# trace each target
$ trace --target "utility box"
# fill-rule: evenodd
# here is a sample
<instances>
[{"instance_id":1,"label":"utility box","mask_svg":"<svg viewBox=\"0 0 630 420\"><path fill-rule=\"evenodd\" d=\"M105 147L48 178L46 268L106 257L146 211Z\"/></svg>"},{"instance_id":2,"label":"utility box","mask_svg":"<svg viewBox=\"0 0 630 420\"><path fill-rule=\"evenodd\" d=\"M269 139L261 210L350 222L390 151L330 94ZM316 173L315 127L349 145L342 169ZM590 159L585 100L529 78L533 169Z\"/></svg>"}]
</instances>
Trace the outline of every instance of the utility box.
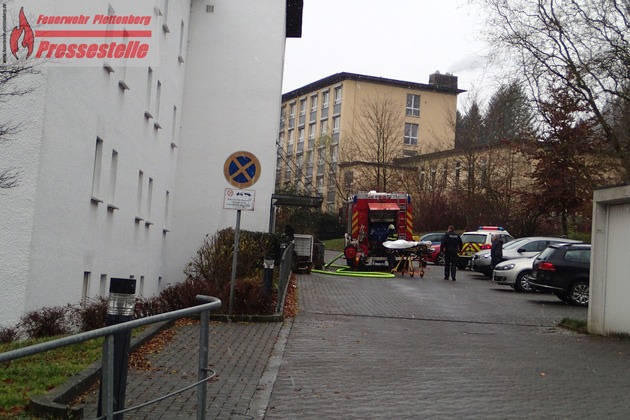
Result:
<instances>
[{"instance_id":1,"label":"utility box","mask_svg":"<svg viewBox=\"0 0 630 420\"><path fill-rule=\"evenodd\" d=\"M294 234L294 251L297 255L296 272L305 272L309 275L313 265L313 247L314 239L312 235L298 234Z\"/></svg>"},{"instance_id":2,"label":"utility box","mask_svg":"<svg viewBox=\"0 0 630 420\"><path fill-rule=\"evenodd\" d=\"M325 247L324 243L318 240L315 240L313 246L313 254L312 258L313 264L313 268L319 270L323 270L324 266L324 261Z\"/></svg>"}]
</instances>

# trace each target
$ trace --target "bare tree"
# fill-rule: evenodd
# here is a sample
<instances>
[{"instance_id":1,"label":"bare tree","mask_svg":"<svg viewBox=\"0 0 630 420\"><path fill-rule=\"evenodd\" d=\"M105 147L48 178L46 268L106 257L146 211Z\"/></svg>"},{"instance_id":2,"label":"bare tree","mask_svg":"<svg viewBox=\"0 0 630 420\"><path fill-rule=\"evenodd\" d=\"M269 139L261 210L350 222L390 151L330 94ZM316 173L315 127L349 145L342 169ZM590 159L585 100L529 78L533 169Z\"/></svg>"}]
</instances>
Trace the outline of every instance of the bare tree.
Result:
<instances>
[{"instance_id":1,"label":"bare tree","mask_svg":"<svg viewBox=\"0 0 630 420\"><path fill-rule=\"evenodd\" d=\"M489 8L488 39L495 47L494 56L503 56L502 52L509 54L530 86L536 104L540 106L545 100L546 95L555 88L563 87L574 93L586 107L586 112L595 120L609 147L619 158L619 163L623 169L625 181L630 183L630 149L615 129L615 125L604 111L614 103L625 108L630 101L630 92L625 88L630 75L630 10L627 1L609 0L478 0Z\"/></svg>"},{"instance_id":2,"label":"bare tree","mask_svg":"<svg viewBox=\"0 0 630 420\"><path fill-rule=\"evenodd\" d=\"M362 102L354 125L344 133L343 142L344 164L353 163L360 168L361 177L354 176L355 185L363 189L372 189L382 191L388 191L395 176L394 159L402 156L404 133L404 116L399 105L388 96L368 98ZM344 179L337 183L343 185Z\"/></svg>"},{"instance_id":3,"label":"bare tree","mask_svg":"<svg viewBox=\"0 0 630 420\"><path fill-rule=\"evenodd\" d=\"M23 79L28 75L38 74L38 70L35 64L25 64L21 62L16 64L0 64L0 145L14 139L16 134L21 130L22 124L12 122L7 116L7 104L12 98L25 95L33 91L37 87L32 83L26 83ZM20 173L19 169L10 167L0 167L0 189L6 189L16 187L19 183L20 177Z\"/></svg>"}]
</instances>

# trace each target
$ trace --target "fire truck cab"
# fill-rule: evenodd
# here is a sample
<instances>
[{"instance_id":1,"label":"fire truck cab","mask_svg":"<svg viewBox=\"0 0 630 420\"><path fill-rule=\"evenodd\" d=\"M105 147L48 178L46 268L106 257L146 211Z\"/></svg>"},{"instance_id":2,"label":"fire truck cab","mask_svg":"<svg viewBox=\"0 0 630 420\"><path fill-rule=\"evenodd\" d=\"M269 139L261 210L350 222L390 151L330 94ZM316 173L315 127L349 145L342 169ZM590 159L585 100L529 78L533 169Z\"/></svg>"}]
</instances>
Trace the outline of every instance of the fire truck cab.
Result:
<instances>
[{"instance_id":1,"label":"fire truck cab","mask_svg":"<svg viewBox=\"0 0 630 420\"><path fill-rule=\"evenodd\" d=\"M342 210L342 216L347 222L344 253L348 266L355 268L359 268L369 265L379 265L388 266L387 251L383 244L387 240L388 232L388 226L394 225L399 239L413 240L412 207L411 198L409 194L402 192L388 193L371 191L369 192L360 192L350 198Z\"/></svg>"}]
</instances>

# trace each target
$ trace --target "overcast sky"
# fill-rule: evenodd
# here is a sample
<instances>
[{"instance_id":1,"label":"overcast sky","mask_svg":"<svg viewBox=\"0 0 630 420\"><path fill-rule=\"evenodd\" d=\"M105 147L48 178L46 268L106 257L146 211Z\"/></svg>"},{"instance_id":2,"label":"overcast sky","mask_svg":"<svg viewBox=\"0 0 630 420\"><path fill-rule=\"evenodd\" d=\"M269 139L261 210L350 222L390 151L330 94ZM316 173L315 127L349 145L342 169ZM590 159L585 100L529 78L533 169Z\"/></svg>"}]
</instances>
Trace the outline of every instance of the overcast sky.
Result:
<instances>
[{"instance_id":1,"label":"overcast sky","mask_svg":"<svg viewBox=\"0 0 630 420\"><path fill-rule=\"evenodd\" d=\"M302 38L287 38L283 91L284 93L338 72L349 72L428 84L429 75L437 70L443 73L449 72L458 76L458 88L472 91L479 91L481 101L487 95L488 87L493 83L491 73L485 69L484 56L486 48L479 33L483 23L482 14L468 5L465 0L304 0ZM468 95L464 94L459 96L460 110Z\"/></svg>"}]
</instances>

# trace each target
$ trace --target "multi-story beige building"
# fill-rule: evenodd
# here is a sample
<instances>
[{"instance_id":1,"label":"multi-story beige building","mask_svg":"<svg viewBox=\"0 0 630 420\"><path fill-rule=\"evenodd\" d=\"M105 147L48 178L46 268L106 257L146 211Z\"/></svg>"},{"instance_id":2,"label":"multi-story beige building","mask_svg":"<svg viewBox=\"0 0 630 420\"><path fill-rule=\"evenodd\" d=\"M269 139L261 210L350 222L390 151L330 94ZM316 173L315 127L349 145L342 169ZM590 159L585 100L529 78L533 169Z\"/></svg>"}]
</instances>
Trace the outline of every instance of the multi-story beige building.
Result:
<instances>
[{"instance_id":1,"label":"multi-story beige building","mask_svg":"<svg viewBox=\"0 0 630 420\"><path fill-rule=\"evenodd\" d=\"M276 188L293 188L319 194L323 197L323 211L335 212L345 198L359 190L392 191L399 187L395 181L396 168L392 166L394 159L450 149L454 148L457 95L465 91L457 89L457 76L437 73L430 75L428 84L382 78L350 73L338 73L284 94L282 100L276 173Z\"/></svg>"}]
</instances>

